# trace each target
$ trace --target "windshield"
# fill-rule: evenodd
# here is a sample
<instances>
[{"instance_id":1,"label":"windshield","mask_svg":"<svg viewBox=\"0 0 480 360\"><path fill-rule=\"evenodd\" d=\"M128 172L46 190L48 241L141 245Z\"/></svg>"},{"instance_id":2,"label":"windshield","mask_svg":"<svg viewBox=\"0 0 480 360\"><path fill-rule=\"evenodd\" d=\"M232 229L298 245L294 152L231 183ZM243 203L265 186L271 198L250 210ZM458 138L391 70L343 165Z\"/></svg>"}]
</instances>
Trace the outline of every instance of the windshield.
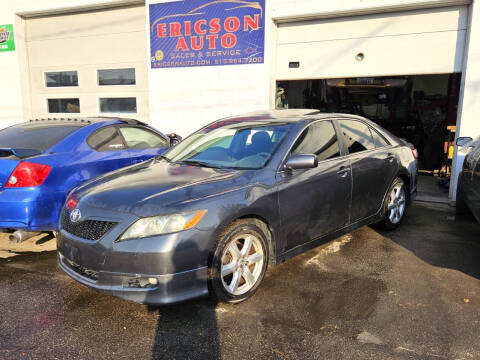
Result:
<instances>
[{"instance_id":1,"label":"windshield","mask_svg":"<svg viewBox=\"0 0 480 360\"><path fill-rule=\"evenodd\" d=\"M228 124L223 126L218 122L193 134L166 153L164 157L169 161L189 163L193 165L223 168L250 169L259 169L264 167L275 151L290 127L290 124L280 123L281 124L243 122L235 124Z\"/></svg>"},{"instance_id":2,"label":"windshield","mask_svg":"<svg viewBox=\"0 0 480 360\"><path fill-rule=\"evenodd\" d=\"M73 125L53 125L24 123L7 128L0 131L0 148L5 149L33 149L42 152L52 147L67 136L81 127Z\"/></svg>"}]
</instances>

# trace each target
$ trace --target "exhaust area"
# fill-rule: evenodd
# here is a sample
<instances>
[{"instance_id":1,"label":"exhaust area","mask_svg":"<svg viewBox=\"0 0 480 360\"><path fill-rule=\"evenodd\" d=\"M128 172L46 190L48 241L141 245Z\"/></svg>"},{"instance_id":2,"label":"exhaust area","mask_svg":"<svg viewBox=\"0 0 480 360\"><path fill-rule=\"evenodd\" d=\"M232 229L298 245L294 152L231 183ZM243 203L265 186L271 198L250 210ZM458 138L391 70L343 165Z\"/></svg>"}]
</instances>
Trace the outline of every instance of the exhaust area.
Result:
<instances>
[{"instance_id":1,"label":"exhaust area","mask_svg":"<svg viewBox=\"0 0 480 360\"><path fill-rule=\"evenodd\" d=\"M20 243L25 241L31 238L40 234L42 233L38 232L30 232L21 230L17 230L9 236L9 240L12 242L16 243Z\"/></svg>"}]
</instances>

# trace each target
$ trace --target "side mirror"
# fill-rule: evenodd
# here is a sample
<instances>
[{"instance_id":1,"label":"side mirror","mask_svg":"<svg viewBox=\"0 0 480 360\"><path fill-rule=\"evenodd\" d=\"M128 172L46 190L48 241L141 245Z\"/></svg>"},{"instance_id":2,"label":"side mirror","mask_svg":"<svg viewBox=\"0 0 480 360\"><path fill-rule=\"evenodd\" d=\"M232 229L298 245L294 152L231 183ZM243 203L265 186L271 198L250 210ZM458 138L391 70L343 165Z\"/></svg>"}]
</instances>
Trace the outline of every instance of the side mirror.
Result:
<instances>
[{"instance_id":1,"label":"side mirror","mask_svg":"<svg viewBox=\"0 0 480 360\"><path fill-rule=\"evenodd\" d=\"M314 168L318 166L318 159L316 155L312 154L299 154L289 157L288 159L284 166L285 169L293 170L298 169L303 169Z\"/></svg>"},{"instance_id":2,"label":"side mirror","mask_svg":"<svg viewBox=\"0 0 480 360\"><path fill-rule=\"evenodd\" d=\"M467 146L473 139L470 137L458 137L456 141L456 145L459 146Z\"/></svg>"},{"instance_id":3,"label":"side mirror","mask_svg":"<svg viewBox=\"0 0 480 360\"><path fill-rule=\"evenodd\" d=\"M180 135L173 133L169 134L167 134L170 140L170 147L172 147L178 144L182 139L182 137Z\"/></svg>"}]
</instances>

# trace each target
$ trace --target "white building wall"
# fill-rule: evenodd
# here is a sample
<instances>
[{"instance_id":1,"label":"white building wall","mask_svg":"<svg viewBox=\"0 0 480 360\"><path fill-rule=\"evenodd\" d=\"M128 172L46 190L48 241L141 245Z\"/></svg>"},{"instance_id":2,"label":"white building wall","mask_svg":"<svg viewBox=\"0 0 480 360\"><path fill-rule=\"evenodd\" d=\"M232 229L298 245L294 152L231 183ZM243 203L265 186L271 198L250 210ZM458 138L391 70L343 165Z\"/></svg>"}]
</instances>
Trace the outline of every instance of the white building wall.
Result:
<instances>
[{"instance_id":1,"label":"white building wall","mask_svg":"<svg viewBox=\"0 0 480 360\"><path fill-rule=\"evenodd\" d=\"M67 2L63 0L0 0L0 24L13 24L16 50L7 52L0 52L0 88L1 92L0 101L0 129L22 121L31 117L31 110L29 92L30 91L28 69L27 55L25 44L25 22L21 16L43 15L75 10L92 9L137 3L140 1L136 0L70 0ZM42 56L49 56L47 52Z\"/></svg>"},{"instance_id":2,"label":"white building wall","mask_svg":"<svg viewBox=\"0 0 480 360\"><path fill-rule=\"evenodd\" d=\"M462 83L460 91L460 99L458 108L457 137L462 136L476 138L480 136L480 39L480 4L477 0L470 6L469 29L467 36L467 43L465 51L462 79ZM453 161L454 165L452 180L450 188L450 198L455 201L458 176L463 166L464 154L460 154L456 148Z\"/></svg>"},{"instance_id":3,"label":"white building wall","mask_svg":"<svg viewBox=\"0 0 480 360\"><path fill-rule=\"evenodd\" d=\"M0 89L1 93L0 98L0 128L6 127L22 120L23 116L22 93L20 77L20 69L18 55L18 50L13 51L0 52ZM14 5L14 1L4 0L0 4L0 25L9 24L14 24L14 33L16 46L17 48L18 31L15 25Z\"/></svg>"}]
</instances>

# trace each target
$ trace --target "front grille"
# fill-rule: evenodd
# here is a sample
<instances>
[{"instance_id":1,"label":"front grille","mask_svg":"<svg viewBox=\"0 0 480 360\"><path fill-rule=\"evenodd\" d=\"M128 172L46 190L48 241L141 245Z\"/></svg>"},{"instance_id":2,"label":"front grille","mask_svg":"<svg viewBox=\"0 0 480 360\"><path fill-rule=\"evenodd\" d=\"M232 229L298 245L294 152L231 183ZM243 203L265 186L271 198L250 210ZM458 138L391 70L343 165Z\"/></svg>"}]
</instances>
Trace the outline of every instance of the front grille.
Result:
<instances>
[{"instance_id":1,"label":"front grille","mask_svg":"<svg viewBox=\"0 0 480 360\"><path fill-rule=\"evenodd\" d=\"M118 223L113 222L94 220L86 220L81 222L75 223L71 222L69 212L65 210L62 215L61 228L71 234L80 238L92 241L98 240L102 237L114 227Z\"/></svg>"},{"instance_id":2,"label":"front grille","mask_svg":"<svg viewBox=\"0 0 480 360\"><path fill-rule=\"evenodd\" d=\"M82 276L90 279L94 281L98 281L99 272L97 271L91 270L81 265L77 264L76 263L65 258L63 258L65 263L74 271L78 274Z\"/></svg>"}]
</instances>

